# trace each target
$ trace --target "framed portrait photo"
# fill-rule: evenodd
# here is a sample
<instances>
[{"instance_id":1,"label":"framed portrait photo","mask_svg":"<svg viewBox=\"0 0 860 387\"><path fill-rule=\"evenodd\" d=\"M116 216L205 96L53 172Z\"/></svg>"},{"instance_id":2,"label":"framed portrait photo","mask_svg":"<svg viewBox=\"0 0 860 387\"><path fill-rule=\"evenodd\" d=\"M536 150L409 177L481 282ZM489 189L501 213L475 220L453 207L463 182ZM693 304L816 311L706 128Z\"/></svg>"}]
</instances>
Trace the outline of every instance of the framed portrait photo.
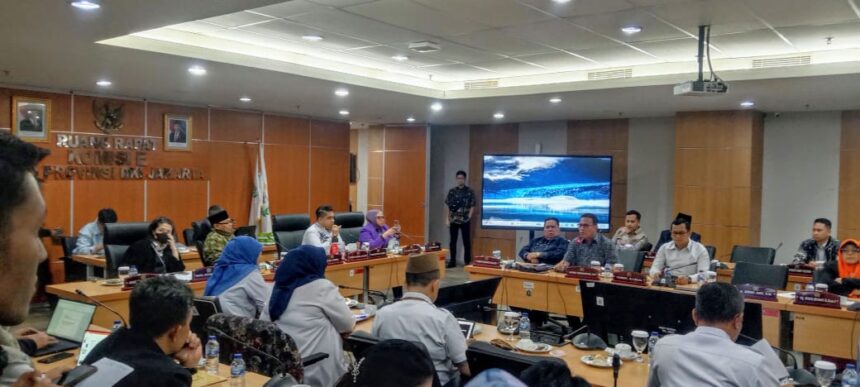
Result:
<instances>
[{"instance_id":1,"label":"framed portrait photo","mask_svg":"<svg viewBox=\"0 0 860 387\"><path fill-rule=\"evenodd\" d=\"M51 118L51 101L47 99L41 99L17 96L13 96L12 101L12 133L22 139L27 141L36 142L45 142L49 141L50 126Z\"/></svg>"},{"instance_id":2,"label":"framed portrait photo","mask_svg":"<svg viewBox=\"0 0 860 387\"><path fill-rule=\"evenodd\" d=\"M192 151L192 118L187 115L164 114L164 149L167 151Z\"/></svg>"}]
</instances>

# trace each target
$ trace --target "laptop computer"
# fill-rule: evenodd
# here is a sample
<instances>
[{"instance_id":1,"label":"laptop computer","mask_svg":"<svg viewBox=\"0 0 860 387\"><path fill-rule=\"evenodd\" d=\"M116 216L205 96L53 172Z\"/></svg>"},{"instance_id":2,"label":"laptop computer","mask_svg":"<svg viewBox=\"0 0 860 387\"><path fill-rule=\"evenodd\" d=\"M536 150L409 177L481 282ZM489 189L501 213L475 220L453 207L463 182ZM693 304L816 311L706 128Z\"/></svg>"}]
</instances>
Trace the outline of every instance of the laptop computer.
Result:
<instances>
[{"instance_id":1,"label":"laptop computer","mask_svg":"<svg viewBox=\"0 0 860 387\"><path fill-rule=\"evenodd\" d=\"M236 236L248 236L256 238L256 226L254 225L252 226L242 226L237 229L234 234Z\"/></svg>"},{"instance_id":2,"label":"laptop computer","mask_svg":"<svg viewBox=\"0 0 860 387\"><path fill-rule=\"evenodd\" d=\"M52 315L46 333L59 341L37 351L33 357L37 357L76 348L80 346L93 317L96 307L95 305L67 300L62 298L58 302Z\"/></svg>"}]
</instances>

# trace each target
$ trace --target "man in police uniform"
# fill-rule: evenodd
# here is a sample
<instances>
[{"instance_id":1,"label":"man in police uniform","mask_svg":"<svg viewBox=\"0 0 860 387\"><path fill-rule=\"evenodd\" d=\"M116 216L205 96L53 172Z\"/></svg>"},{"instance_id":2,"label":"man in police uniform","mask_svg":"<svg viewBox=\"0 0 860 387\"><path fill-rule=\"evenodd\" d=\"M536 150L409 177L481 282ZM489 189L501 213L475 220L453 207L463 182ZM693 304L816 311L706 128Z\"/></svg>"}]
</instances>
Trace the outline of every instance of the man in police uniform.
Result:
<instances>
[{"instance_id":1,"label":"man in police uniform","mask_svg":"<svg viewBox=\"0 0 860 387\"><path fill-rule=\"evenodd\" d=\"M429 352L442 386L455 386L459 384L459 374L469 377L470 373L466 357L467 344L456 319L450 312L436 307L433 303L437 296L440 285L440 274L437 257L431 254L409 256L406 271L406 291L400 301L379 310L373 322L372 334L382 340L399 339L421 342Z\"/></svg>"}]
</instances>

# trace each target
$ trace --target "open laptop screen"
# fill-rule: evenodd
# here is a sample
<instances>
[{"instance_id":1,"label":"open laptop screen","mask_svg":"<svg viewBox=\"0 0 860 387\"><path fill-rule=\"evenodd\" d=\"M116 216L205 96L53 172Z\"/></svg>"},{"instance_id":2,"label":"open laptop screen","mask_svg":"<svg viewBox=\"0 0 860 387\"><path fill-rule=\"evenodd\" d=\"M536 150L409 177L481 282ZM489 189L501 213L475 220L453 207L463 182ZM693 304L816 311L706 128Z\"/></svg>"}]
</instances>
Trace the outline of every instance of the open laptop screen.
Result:
<instances>
[{"instance_id":1,"label":"open laptop screen","mask_svg":"<svg viewBox=\"0 0 860 387\"><path fill-rule=\"evenodd\" d=\"M89 304L62 299L60 299L53 313L47 329L47 334L79 343L83 341L84 335L92 319L96 306Z\"/></svg>"}]
</instances>

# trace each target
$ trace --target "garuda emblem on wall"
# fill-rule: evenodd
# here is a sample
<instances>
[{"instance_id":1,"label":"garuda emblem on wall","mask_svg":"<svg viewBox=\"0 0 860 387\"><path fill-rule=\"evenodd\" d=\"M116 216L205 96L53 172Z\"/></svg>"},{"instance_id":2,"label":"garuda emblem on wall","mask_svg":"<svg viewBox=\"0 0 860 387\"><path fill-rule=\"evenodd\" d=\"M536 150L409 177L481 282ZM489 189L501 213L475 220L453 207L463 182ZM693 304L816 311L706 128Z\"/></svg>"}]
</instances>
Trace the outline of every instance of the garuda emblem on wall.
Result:
<instances>
[{"instance_id":1,"label":"garuda emblem on wall","mask_svg":"<svg viewBox=\"0 0 860 387\"><path fill-rule=\"evenodd\" d=\"M123 104L119 103L112 103L108 101L104 101L94 100L92 107L95 120L93 124L104 133L109 135L118 133L123 126Z\"/></svg>"}]
</instances>

